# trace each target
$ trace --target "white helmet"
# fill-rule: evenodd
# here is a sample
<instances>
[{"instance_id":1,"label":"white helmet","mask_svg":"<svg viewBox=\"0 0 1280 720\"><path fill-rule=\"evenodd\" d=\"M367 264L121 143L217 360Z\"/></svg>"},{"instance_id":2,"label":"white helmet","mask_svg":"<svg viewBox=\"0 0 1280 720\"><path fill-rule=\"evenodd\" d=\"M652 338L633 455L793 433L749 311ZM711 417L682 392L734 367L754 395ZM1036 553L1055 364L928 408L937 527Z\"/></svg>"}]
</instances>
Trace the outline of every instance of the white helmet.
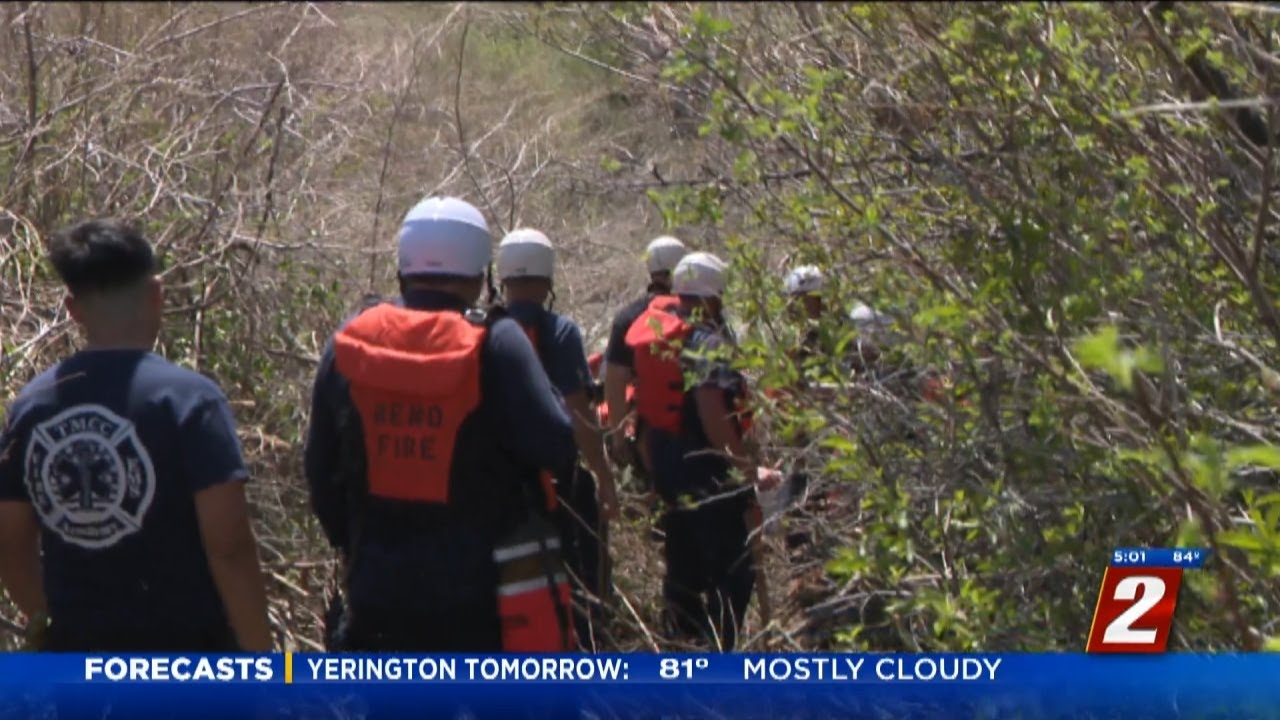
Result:
<instances>
[{"instance_id":1,"label":"white helmet","mask_svg":"<svg viewBox=\"0 0 1280 720\"><path fill-rule=\"evenodd\" d=\"M673 294L697 297L718 297L722 295L726 286L727 265L716 256L703 252L696 252L684 256L676 266L673 272Z\"/></svg>"},{"instance_id":2,"label":"white helmet","mask_svg":"<svg viewBox=\"0 0 1280 720\"><path fill-rule=\"evenodd\" d=\"M789 273L785 281L785 292L790 295L802 295L820 292L825 287L825 277L820 268L810 265L795 268Z\"/></svg>"},{"instance_id":3,"label":"white helmet","mask_svg":"<svg viewBox=\"0 0 1280 720\"><path fill-rule=\"evenodd\" d=\"M403 221L399 235L399 273L404 276L423 275L446 275L468 277L482 277L492 258L492 240L486 221L478 209L465 201L451 197L429 197L420 202L408 212Z\"/></svg>"},{"instance_id":4,"label":"white helmet","mask_svg":"<svg viewBox=\"0 0 1280 720\"><path fill-rule=\"evenodd\" d=\"M684 244L676 238L669 236L661 236L651 241L648 245L645 252L645 258L649 274L661 272L671 272L688 252Z\"/></svg>"},{"instance_id":5,"label":"white helmet","mask_svg":"<svg viewBox=\"0 0 1280 720\"><path fill-rule=\"evenodd\" d=\"M551 279L554 275L555 257L554 248L546 235L539 231L531 229L518 229L507 234L498 246L496 262L496 268L499 281L504 281L511 278L534 277Z\"/></svg>"},{"instance_id":6,"label":"white helmet","mask_svg":"<svg viewBox=\"0 0 1280 720\"><path fill-rule=\"evenodd\" d=\"M872 329L880 329L885 328L892 324L890 317L862 303L858 303L849 313L850 320L857 326L861 328Z\"/></svg>"}]
</instances>

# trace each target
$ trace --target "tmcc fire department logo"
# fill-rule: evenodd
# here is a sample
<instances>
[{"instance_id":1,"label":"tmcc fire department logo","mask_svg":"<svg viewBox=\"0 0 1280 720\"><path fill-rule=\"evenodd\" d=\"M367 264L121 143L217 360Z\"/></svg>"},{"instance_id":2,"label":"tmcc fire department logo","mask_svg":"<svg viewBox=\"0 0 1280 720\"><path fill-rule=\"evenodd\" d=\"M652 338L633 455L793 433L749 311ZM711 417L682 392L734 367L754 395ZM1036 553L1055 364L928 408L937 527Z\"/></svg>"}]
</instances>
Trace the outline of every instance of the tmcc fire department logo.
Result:
<instances>
[{"instance_id":1,"label":"tmcc fire department logo","mask_svg":"<svg viewBox=\"0 0 1280 720\"><path fill-rule=\"evenodd\" d=\"M152 501L155 488L155 474L149 454L138 438L132 423L99 405L78 405L34 427L26 455L27 477L32 501L44 524L68 543L91 549L110 547L141 528L142 520Z\"/></svg>"}]
</instances>

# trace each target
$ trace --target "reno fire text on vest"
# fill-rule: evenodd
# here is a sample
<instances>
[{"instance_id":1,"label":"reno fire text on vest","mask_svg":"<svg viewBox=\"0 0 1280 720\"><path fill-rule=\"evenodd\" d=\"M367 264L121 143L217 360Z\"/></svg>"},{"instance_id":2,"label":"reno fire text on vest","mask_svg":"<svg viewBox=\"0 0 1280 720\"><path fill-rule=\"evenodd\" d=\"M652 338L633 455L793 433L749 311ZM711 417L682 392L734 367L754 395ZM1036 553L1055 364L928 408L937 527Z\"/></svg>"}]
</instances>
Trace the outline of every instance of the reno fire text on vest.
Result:
<instances>
[{"instance_id":1,"label":"reno fire text on vest","mask_svg":"<svg viewBox=\"0 0 1280 720\"><path fill-rule=\"evenodd\" d=\"M419 401L375 402L372 415L374 429L376 456L380 459L389 457L398 460L419 460L432 463L437 460L439 433L444 421L444 410L440 405Z\"/></svg>"}]
</instances>

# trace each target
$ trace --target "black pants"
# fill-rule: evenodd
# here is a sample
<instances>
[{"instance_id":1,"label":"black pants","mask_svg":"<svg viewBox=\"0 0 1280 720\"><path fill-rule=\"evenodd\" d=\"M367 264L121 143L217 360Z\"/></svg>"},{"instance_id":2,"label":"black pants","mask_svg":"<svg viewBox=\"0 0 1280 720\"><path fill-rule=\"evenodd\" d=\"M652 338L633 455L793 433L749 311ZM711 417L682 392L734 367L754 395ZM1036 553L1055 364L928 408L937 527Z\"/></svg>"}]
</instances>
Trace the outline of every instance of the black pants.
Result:
<instances>
[{"instance_id":1,"label":"black pants","mask_svg":"<svg viewBox=\"0 0 1280 720\"><path fill-rule=\"evenodd\" d=\"M580 648L593 651L599 649L604 619L604 598L611 586L611 564L606 544L599 535L600 517L594 477L587 469L579 467L570 482L557 484L559 505L556 518L560 533L564 563L578 581L574 585L574 625Z\"/></svg>"},{"instance_id":2,"label":"black pants","mask_svg":"<svg viewBox=\"0 0 1280 720\"><path fill-rule=\"evenodd\" d=\"M42 650L48 652L89 653L228 653L241 652L231 627L219 626L200 628L167 628L163 627L126 629L112 626L88 627L75 627L54 623L48 629Z\"/></svg>"},{"instance_id":3,"label":"black pants","mask_svg":"<svg viewBox=\"0 0 1280 720\"><path fill-rule=\"evenodd\" d=\"M755 581L755 570L749 547L749 532L745 515L747 504L741 495L700 505L692 509L669 509L664 516L666 576L664 580L663 593L673 630L682 635L702 639L727 651L735 649L739 629L744 621Z\"/></svg>"},{"instance_id":4,"label":"black pants","mask_svg":"<svg viewBox=\"0 0 1280 720\"><path fill-rule=\"evenodd\" d=\"M479 599L474 605L432 614L392 612L382 609L344 607L338 625L330 634L329 647L334 652L485 653L502 652L502 632L494 599Z\"/></svg>"}]
</instances>

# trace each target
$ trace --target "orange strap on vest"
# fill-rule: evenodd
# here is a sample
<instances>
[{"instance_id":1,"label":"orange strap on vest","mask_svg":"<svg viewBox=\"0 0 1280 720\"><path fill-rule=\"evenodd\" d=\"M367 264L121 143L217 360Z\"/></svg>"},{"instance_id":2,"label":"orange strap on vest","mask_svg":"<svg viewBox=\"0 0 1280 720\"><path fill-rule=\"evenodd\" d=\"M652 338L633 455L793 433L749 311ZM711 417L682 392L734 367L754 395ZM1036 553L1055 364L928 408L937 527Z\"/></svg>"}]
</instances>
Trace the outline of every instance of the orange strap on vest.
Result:
<instances>
[{"instance_id":1,"label":"orange strap on vest","mask_svg":"<svg viewBox=\"0 0 1280 720\"><path fill-rule=\"evenodd\" d=\"M558 505L555 478L550 471L542 470L539 477L540 482L545 498L545 507L547 511L555 511ZM542 363L543 355L540 350L538 333L536 327L526 326L520 322L521 326Z\"/></svg>"},{"instance_id":2,"label":"orange strap on vest","mask_svg":"<svg viewBox=\"0 0 1280 720\"><path fill-rule=\"evenodd\" d=\"M486 332L454 311L423 312L384 303L363 312L335 336L335 359L337 370L349 380L353 400L361 419L366 449L369 494L397 500L442 504L449 502L450 474L458 429L480 403L480 354Z\"/></svg>"},{"instance_id":3,"label":"orange strap on vest","mask_svg":"<svg viewBox=\"0 0 1280 720\"><path fill-rule=\"evenodd\" d=\"M674 433L679 431L685 395L683 369L680 363L680 350L693 327L677 314L679 299L672 296L658 296L651 301L648 307L627 330L626 343L634 351L635 397L638 416L652 427Z\"/></svg>"}]
</instances>

